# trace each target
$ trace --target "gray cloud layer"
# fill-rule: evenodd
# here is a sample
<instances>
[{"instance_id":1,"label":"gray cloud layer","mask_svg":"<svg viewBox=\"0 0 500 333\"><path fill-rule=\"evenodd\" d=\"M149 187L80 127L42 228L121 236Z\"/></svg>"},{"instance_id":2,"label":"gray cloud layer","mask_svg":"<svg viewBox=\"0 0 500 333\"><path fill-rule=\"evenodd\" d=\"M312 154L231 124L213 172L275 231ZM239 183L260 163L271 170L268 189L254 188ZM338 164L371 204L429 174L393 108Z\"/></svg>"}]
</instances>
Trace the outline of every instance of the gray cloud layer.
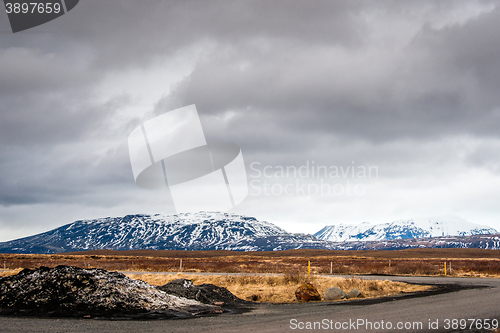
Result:
<instances>
[{"instance_id":1,"label":"gray cloud layer","mask_svg":"<svg viewBox=\"0 0 500 333\"><path fill-rule=\"evenodd\" d=\"M492 204L471 204L470 210L463 210L463 202L479 203L476 191L497 196L498 157L500 118L500 34L500 11L494 2L390 1L373 2L357 1L154 1L82 1L74 10L54 21L22 33L9 34L6 14L0 12L0 228L16 237L28 231L16 231L15 223L30 224L33 212L51 219L51 227L80 218L136 212L156 212L163 203L133 184L126 144L127 136L141 121L183 105L197 104L208 139L236 142L242 147L247 165L255 161L268 165L301 165L309 160L326 165L377 164L381 179L373 180L372 197L344 198L344 207L334 200L301 201L297 198L249 198L240 212L278 221L288 220L299 231L305 211L315 211L311 218L319 226L328 223L383 219L404 215L431 214L444 212L421 198L428 184L440 185L434 198L447 213L458 213L477 222L492 223L500 211ZM467 187L460 198L452 189L457 182ZM65 212L58 218L46 212L55 208ZM287 213L276 213L272 203L280 204ZM366 215L348 213L366 206ZM399 201L388 203L379 198Z\"/></svg>"}]
</instances>

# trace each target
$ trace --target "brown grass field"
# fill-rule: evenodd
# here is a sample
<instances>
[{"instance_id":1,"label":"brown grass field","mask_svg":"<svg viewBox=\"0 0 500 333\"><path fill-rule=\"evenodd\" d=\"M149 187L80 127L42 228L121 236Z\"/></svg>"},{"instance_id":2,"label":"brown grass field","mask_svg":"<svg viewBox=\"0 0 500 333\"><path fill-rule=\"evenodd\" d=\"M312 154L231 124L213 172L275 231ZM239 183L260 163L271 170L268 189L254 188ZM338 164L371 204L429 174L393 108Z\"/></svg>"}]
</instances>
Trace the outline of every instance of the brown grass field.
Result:
<instances>
[{"instance_id":1,"label":"brown grass field","mask_svg":"<svg viewBox=\"0 0 500 333\"><path fill-rule=\"evenodd\" d=\"M152 285L161 286L175 279L185 278L193 281L195 285L207 283L226 288L239 298L251 301L270 303L289 303L296 302L295 293L297 287L307 282L311 283L316 287L322 298L329 287L338 287L347 293L355 287L362 292L364 298L371 298L430 290L431 286L409 284L401 282L394 282L386 280L371 280L353 277L349 278L315 275L300 274L270 275L263 276L247 275L202 275L177 273L173 274L148 274L126 273L129 278L144 281ZM10 276L20 272L21 268L0 271L0 277Z\"/></svg>"},{"instance_id":2,"label":"brown grass field","mask_svg":"<svg viewBox=\"0 0 500 333\"><path fill-rule=\"evenodd\" d=\"M375 280L370 280L359 278L344 278L327 276L299 274L289 275L250 276L248 275L239 276L217 275L186 275L180 273L176 274L163 275L155 274L127 274L130 278L142 280L153 285L163 285L175 279L184 278L192 280L194 284L210 283L221 287L225 287L235 295L242 299L261 302L272 303L287 303L296 302L295 295L296 288L306 282L312 283L323 297L327 289L331 287L339 287L347 293L354 288L360 290L365 297L369 298L428 290L430 286L415 285L398 282Z\"/></svg>"},{"instance_id":3,"label":"brown grass field","mask_svg":"<svg viewBox=\"0 0 500 333\"><path fill-rule=\"evenodd\" d=\"M412 249L397 251L340 251L318 250L294 250L267 252L201 251L187 251L145 250L123 251L102 250L46 255L22 254L0 254L0 269L5 265L6 269L32 268L43 266L53 267L59 265L67 265L123 271L148 271L179 272L181 259L183 272L260 273L306 274L309 260L311 264L311 274L316 275L328 274L359 275L373 274L380 275L403 275L440 276L444 275L444 263L447 262L447 275L458 276L491 277L500 277L500 250L468 249Z\"/></svg>"},{"instance_id":4,"label":"brown grass field","mask_svg":"<svg viewBox=\"0 0 500 333\"><path fill-rule=\"evenodd\" d=\"M401 275L444 276L444 262L447 262L447 276L500 277L500 250L464 249L414 249L398 251L339 251L317 250L293 250L269 252L195 251L157 251L153 250L119 251L103 250L47 255L21 254L0 254L0 268L5 265L6 271L0 270L0 277L15 274L24 268L35 268L41 266L53 267L63 265L121 271L129 271L128 276L135 279L140 279L154 285L162 285L174 279L181 278L191 279L195 284L210 283L227 288L234 294L243 299L263 302L286 303L295 301L295 289L304 282L311 282L323 296L328 287L338 287L347 292L354 288L358 289L367 297L377 297L425 290L430 287L378 280L370 280L352 277L344 278L328 276L329 273L347 275ZM261 276L241 275L243 276L180 274L134 274L133 271L158 272L180 272L180 263L182 259L182 272L243 273L266 273L271 275ZM311 275L307 275L309 261L311 265Z\"/></svg>"}]
</instances>

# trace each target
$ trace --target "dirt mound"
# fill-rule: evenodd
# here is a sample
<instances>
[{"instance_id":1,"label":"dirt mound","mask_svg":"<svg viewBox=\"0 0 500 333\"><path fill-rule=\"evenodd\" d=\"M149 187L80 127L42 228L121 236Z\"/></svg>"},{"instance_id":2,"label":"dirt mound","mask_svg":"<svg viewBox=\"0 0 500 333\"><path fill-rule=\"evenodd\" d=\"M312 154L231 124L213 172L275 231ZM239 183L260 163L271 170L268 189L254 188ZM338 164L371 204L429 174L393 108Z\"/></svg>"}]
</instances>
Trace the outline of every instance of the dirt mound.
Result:
<instances>
[{"instance_id":1,"label":"dirt mound","mask_svg":"<svg viewBox=\"0 0 500 333\"><path fill-rule=\"evenodd\" d=\"M206 304L215 304L219 305L221 301L226 305L231 305L246 304L250 302L241 299L232 294L228 289L211 284L194 285L192 281L187 279L177 279L157 288L169 294L194 300Z\"/></svg>"},{"instance_id":2,"label":"dirt mound","mask_svg":"<svg viewBox=\"0 0 500 333\"><path fill-rule=\"evenodd\" d=\"M107 271L99 269L84 269L68 266L58 266L54 268L41 267L34 270L26 269L15 275L0 279L0 314L76 317L86 316L97 317L154 318L185 317L191 317L195 315L217 313L215 307L191 300L170 295L142 281L131 279L120 273Z\"/></svg>"}]
</instances>

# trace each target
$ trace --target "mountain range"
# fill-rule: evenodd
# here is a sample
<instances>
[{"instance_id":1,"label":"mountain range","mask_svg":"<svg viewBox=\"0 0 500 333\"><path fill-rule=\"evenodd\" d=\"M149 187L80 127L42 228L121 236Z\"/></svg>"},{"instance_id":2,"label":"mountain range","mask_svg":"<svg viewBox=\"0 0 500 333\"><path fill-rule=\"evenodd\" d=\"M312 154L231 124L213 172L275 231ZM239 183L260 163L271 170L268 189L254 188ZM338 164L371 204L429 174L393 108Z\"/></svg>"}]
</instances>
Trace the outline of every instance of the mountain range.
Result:
<instances>
[{"instance_id":1,"label":"mountain range","mask_svg":"<svg viewBox=\"0 0 500 333\"><path fill-rule=\"evenodd\" d=\"M470 236L482 234L496 234L496 230L487 226L475 224L458 217L452 216L444 216L440 217L398 220L389 223L373 224L366 222L356 225L347 225L343 224L326 226L313 235L319 239L337 242L376 241L417 238L448 236Z\"/></svg>"},{"instance_id":2,"label":"mountain range","mask_svg":"<svg viewBox=\"0 0 500 333\"><path fill-rule=\"evenodd\" d=\"M40 234L6 242L0 243L0 253L55 253L101 249L123 250L142 249L173 250L226 250L249 251L271 251L291 249L330 249L334 250L379 249L388 250L421 247L472 247L500 249L500 238L495 229L474 224L458 218L418 220L402 220L389 223L374 225L364 223L357 226L347 225L327 226L314 235L289 233L273 224L251 217L229 213L207 212L198 212L173 215L129 215L122 217L111 217L89 220L80 220Z\"/></svg>"}]
</instances>

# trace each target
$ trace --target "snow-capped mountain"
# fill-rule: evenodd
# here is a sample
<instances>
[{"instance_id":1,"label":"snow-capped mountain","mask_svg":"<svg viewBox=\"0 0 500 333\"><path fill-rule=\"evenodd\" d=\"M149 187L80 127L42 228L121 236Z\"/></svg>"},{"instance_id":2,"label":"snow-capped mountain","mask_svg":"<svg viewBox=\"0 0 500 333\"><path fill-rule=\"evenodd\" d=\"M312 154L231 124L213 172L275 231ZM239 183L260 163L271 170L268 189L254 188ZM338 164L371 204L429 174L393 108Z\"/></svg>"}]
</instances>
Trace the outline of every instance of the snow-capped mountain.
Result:
<instances>
[{"instance_id":1,"label":"snow-capped mountain","mask_svg":"<svg viewBox=\"0 0 500 333\"><path fill-rule=\"evenodd\" d=\"M429 247L434 248L457 247L471 247L493 249L500 249L500 235L475 235L496 232L494 229L477 225L455 218L451 220L431 219L422 221L412 220L403 220L378 225L362 224L358 226L336 226L326 227L315 236L302 234L292 234L268 222L260 221L253 217L227 213L199 212L165 216L161 215L129 215L121 217L77 221L44 233L11 241L0 243L0 253L29 253L46 254L101 249L124 250L157 249L162 250L224 250L247 251L272 251L294 249L363 250L372 249L395 250L399 249ZM331 237L332 239L320 239L316 237ZM463 236L441 236L455 234Z\"/></svg>"},{"instance_id":2,"label":"snow-capped mountain","mask_svg":"<svg viewBox=\"0 0 500 333\"><path fill-rule=\"evenodd\" d=\"M110 217L98 219L77 221L44 233L11 241L0 243L0 253L52 253L99 249L129 250L134 249L206 250L224 249L229 250L276 250L292 248L320 248L324 246L324 241L320 241L310 235L290 234L271 223L260 221L252 217L226 213L199 212L165 216L161 215L130 215L114 218Z\"/></svg>"},{"instance_id":3,"label":"snow-capped mountain","mask_svg":"<svg viewBox=\"0 0 500 333\"><path fill-rule=\"evenodd\" d=\"M389 223L375 224L375 225L365 222L358 225L345 225L343 224L327 226L313 235L319 239L335 242L377 241L404 239L415 238L449 236L468 236L486 234L494 234L498 232L495 229L485 226L472 223L460 218L452 216L443 216L445 217L398 220Z\"/></svg>"}]
</instances>

